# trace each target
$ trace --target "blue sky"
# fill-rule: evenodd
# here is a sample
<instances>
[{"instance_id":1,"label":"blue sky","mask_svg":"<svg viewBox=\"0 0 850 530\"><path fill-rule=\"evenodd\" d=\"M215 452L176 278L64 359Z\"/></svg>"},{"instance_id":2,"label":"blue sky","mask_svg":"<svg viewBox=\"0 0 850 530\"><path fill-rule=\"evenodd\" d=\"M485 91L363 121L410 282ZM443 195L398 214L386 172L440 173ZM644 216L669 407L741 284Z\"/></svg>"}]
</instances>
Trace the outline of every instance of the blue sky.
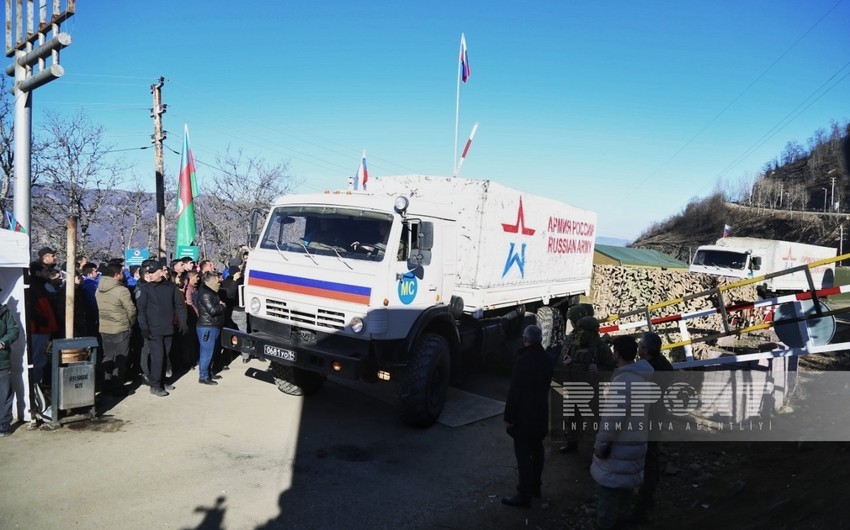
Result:
<instances>
[{"instance_id":1,"label":"blue sky","mask_svg":"<svg viewBox=\"0 0 850 530\"><path fill-rule=\"evenodd\" d=\"M599 212L599 235L633 240L650 225L680 211L691 198L710 194L719 181L731 184L752 177L792 139L804 144L815 130L850 118L850 0L681 2L660 0L595 2L524 1L406 2L179 1L114 2L77 0L77 13L61 27L74 41L60 56L66 76L37 90L33 99L35 129L48 109L71 115L81 110L105 129L106 138L153 190L153 150L148 148L152 131L150 85L164 75L166 147L180 152L183 123L188 124L202 192L216 154L230 146L275 162L286 162L302 193L344 188L365 148L371 176L410 174L451 175L453 162L458 49L461 32L466 34L472 75L460 89L459 152L475 121L480 125L461 176L491 180ZM176 176L181 156L166 149L166 172Z\"/></svg>"}]
</instances>

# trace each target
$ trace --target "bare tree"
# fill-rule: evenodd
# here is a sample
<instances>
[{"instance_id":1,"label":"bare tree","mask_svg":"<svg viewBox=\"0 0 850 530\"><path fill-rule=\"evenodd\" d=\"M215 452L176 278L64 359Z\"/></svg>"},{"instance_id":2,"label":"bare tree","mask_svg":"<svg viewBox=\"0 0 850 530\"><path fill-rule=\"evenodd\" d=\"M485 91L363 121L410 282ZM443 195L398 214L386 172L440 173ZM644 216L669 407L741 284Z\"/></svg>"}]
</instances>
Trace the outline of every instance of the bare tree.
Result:
<instances>
[{"instance_id":1,"label":"bare tree","mask_svg":"<svg viewBox=\"0 0 850 530\"><path fill-rule=\"evenodd\" d=\"M141 248L149 248L153 243L156 236L155 218L152 214L155 210L155 198L153 194L144 191L141 180L136 178L133 183L133 187L126 191L116 191L116 201L110 201L110 207L102 210L96 224L112 227L112 231L107 232L107 248L114 249Z\"/></svg>"},{"instance_id":2,"label":"bare tree","mask_svg":"<svg viewBox=\"0 0 850 530\"><path fill-rule=\"evenodd\" d=\"M11 204L7 205L7 200L10 194L12 185L14 153L13 152L13 102L7 84L7 80L6 76L0 76L0 120L0 171L2 171L2 180L0 180L0 210L11 210Z\"/></svg>"},{"instance_id":3,"label":"bare tree","mask_svg":"<svg viewBox=\"0 0 850 530\"><path fill-rule=\"evenodd\" d=\"M75 216L78 220L78 240L77 247L82 254L109 256L114 249L105 248L91 237L90 231L98 222L101 209L109 205L109 198L122 182L127 167L122 159L114 159L108 156L111 147L103 143L103 127L91 123L87 117L81 112L67 120L54 113L46 113L46 123L40 135L42 148L33 152L32 184L33 188L32 207L33 211L32 228L33 247L43 244L62 246L67 216ZM112 231L112 226L101 226L102 231Z\"/></svg>"},{"instance_id":4,"label":"bare tree","mask_svg":"<svg viewBox=\"0 0 850 530\"><path fill-rule=\"evenodd\" d=\"M289 193L297 182L288 172L288 164L280 162L273 164L258 156L251 157L244 155L241 149L234 154L228 146L225 153L216 157L216 169L206 165L196 165L200 197L195 206L196 218L199 222L198 230L201 234L200 246L208 248L204 253L209 257L225 261L238 246L246 243L251 213L254 209L267 210L276 197ZM211 173L204 175L211 168Z\"/></svg>"}]
</instances>

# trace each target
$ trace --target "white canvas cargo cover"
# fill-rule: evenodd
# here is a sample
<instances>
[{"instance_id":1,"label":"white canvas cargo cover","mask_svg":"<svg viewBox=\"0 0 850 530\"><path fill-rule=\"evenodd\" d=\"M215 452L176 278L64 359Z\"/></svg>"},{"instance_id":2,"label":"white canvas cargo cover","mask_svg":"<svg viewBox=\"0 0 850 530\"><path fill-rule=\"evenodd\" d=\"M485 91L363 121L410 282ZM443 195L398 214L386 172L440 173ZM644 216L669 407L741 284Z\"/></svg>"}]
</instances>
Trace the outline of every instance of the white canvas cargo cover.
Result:
<instances>
[{"instance_id":1,"label":"white canvas cargo cover","mask_svg":"<svg viewBox=\"0 0 850 530\"><path fill-rule=\"evenodd\" d=\"M411 199L410 213L415 214L417 199L442 204L457 212L457 278L454 292L463 297L465 310L490 309L541 300L547 303L552 298L589 292L592 272L592 261L598 214L551 199L519 191L492 181L415 175L409 176L376 178L368 184L371 193L403 194Z\"/></svg>"}]
</instances>

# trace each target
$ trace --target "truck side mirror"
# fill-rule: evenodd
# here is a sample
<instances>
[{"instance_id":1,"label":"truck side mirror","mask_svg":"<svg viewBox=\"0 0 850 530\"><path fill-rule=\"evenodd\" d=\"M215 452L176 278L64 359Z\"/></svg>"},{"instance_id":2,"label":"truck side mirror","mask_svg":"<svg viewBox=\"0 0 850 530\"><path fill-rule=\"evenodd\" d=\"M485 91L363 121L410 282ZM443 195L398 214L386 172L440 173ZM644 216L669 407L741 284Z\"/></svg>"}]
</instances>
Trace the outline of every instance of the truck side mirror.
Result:
<instances>
[{"instance_id":1,"label":"truck side mirror","mask_svg":"<svg viewBox=\"0 0 850 530\"><path fill-rule=\"evenodd\" d=\"M411 254L408 260L408 269L411 270L423 265L429 265L431 260L431 250L415 249L411 251Z\"/></svg>"},{"instance_id":2,"label":"truck side mirror","mask_svg":"<svg viewBox=\"0 0 850 530\"><path fill-rule=\"evenodd\" d=\"M251 248L255 248L259 240L259 233L255 232L250 234L249 241L249 245Z\"/></svg>"},{"instance_id":3,"label":"truck side mirror","mask_svg":"<svg viewBox=\"0 0 850 530\"><path fill-rule=\"evenodd\" d=\"M426 222L424 221L419 224L418 239L419 237L418 246L419 250L429 251L433 248L434 236L434 224L431 222ZM430 255L429 257L429 263L430 261Z\"/></svg>"},{"instance_id":4,"label":"truck side mirror","mask_svg":"<svg viewBox=\"0 0 850 530\"><path fill-rule=\"evenodd\" d=\"M752 256L751 259L751 270L760 270L761 266L761 259L763 258L756 256Z\"/></svg>"}]
</instances>

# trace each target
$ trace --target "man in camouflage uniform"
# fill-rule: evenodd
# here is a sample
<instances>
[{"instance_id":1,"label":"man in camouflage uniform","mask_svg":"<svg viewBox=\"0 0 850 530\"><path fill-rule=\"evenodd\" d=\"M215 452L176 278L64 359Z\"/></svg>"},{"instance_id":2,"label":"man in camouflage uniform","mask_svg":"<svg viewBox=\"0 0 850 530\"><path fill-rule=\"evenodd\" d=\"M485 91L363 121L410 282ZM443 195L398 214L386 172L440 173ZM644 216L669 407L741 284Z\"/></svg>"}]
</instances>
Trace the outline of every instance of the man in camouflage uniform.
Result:
<instances>
[{"instance_id":1,"label":"man in camouflage uniform","mask_svg":"<svg viewBox=\"0 0 850 530\"><path fill-rule=\"evenodd\" d=\"M607 381L615 368L615 365L609 345L600 338L598 320L592 316L587 315L587 307L575 306L567 313L572 323L575 316L574 327L565 345L563 362L564 366L564 379L566 387L571 383L587 383L593 387L594 394L589 405L593 413L592 417L582 416L574 416L566 417L566 444L560 448L560 453L568 453L576 450L585 429L592 431L594 422L598 420L598 388L600 381Z\"/></svg>"}]
</instances>

